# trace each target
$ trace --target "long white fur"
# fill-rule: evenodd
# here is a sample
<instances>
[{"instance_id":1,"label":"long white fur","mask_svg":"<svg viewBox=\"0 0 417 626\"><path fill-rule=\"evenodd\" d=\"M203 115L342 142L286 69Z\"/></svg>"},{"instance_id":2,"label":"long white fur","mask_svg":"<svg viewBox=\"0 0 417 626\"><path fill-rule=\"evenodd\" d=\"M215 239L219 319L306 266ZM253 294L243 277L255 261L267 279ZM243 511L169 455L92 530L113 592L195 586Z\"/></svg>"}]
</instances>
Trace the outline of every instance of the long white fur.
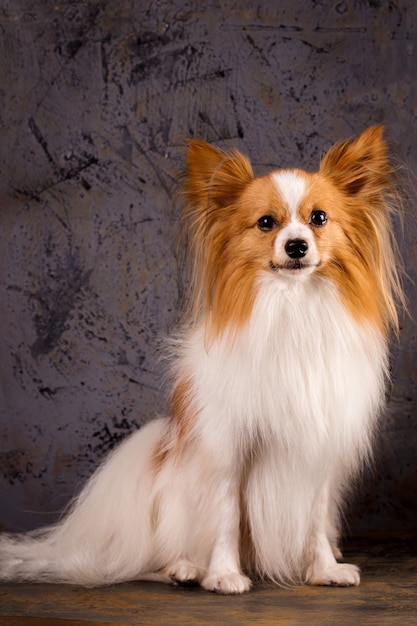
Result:
<instances>
[{"instance_id":1,"label":"long white fur","mask_svg":"<svg viewBox=\"0 0 417 626\"><path fill-rule=\"evenodd\" d=\"M207 343L203 326L182 339L176 366L177 376L191 376L193 401L199 409L188 443L181 455L169 454L159 470L155 469L154 452L170 427L169 419L157 419L129 437L95 473L63 521L49 529L19 538L4 536L0 539L1 580L44 580L96 585L143 578L180 581L197 580L207 589L236 594L249 589L251 583L242 570L252 565L252 573L283 583L305 580L317 584L359 584L359 575L356 566L337 563L333 554L337 537L336 503L368 450L375 421L383 399L387 360L385 340L375 327L357 324L343 307L333 283L312 273L296 278L267 271L260 277L255 307L247 324L233 337L226 334ZM239 560L242 509L245 513L254 549L254 564ZM175 433L170 431L174 450Z\"/></svg>"}]
</instances>

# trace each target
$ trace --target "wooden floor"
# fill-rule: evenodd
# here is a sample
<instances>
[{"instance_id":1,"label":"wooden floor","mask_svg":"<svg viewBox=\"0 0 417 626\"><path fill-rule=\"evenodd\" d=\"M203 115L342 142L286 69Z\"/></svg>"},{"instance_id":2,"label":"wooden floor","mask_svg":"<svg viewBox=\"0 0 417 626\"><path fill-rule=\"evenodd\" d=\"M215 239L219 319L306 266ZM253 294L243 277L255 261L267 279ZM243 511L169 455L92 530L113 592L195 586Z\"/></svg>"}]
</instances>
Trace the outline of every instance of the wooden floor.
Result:
<instances>
[{"instance_id":1,"label":"wooden floor","mask_svg":"<svg viewBox=\"0 0 417 626\"><path fill-rule=\"evenodd\" d=\"M231 624L278 625L338 626L389 625L417 625L417 540L401 538L395 542L381 539L373 542L362 539L351 540L344 548L345 560L358 564L362 571L362 584L355 588L302 587L287 589L256 586L246 595L225 597L205 592L199 588L172 587L154 583L131 583L90 590L72 586L15 584L0 585L0 626L86 626L91 623L104 625L125 624L192 625L211 624L218 626Z\"/></svg>"}]
</instances>

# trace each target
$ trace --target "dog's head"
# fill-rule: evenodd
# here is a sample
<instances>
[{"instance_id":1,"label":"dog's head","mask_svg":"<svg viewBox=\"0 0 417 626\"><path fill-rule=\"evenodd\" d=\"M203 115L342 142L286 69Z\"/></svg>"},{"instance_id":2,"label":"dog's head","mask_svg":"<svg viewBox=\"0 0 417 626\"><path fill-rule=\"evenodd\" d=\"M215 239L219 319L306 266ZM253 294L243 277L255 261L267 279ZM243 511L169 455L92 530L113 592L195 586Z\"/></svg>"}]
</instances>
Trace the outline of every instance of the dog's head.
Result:
<instances>
[{"instance_id":1,"label":"dog's head","mask_svg":"<svg viewBox=\"0 0 417 626\"><path fill-rule=\"evenodd\" d=\"M195 294L199 307L218 331L227 324L242 324L249 316L255 300L260 278L267 272L286 285L320 276L334 282L346 306L353 316L372 320L382 328L396 319L393 295L398 285L389 215L392 207L393 188L392 181L393 169L389 162L381 127L371 127L358 137L333 146L322 160L319 172L311 173L296 169L277 170L265 176L256 177L247 158L237 151L225 152L200 140L191 140L189 146L184 191L186 201L184 220L190 236Z\"/></svg>"}]
</instances>

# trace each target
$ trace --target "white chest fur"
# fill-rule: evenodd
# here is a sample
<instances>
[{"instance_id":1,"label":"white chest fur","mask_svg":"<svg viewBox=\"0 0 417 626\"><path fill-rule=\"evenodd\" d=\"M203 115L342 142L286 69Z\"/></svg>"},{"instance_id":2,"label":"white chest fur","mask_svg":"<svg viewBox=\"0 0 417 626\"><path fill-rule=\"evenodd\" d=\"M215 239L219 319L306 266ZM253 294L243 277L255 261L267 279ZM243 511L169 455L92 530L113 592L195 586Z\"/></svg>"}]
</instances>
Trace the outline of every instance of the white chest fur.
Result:
<instances>
[{"instance_id":1,"label":"white chest fur","mask_svg":"<svg viewBox=\"0 0 417 626\"><path fill-rule=\"evenodd\" d=\"M210 431L215 439L234 442L234 449L240 446L243 453L257 440L269 441L272 437L283 455L287 450L290 455L302 454L322 463L324 454L343 458L345 463L356 462L356 457L366 451L373 422L383 396L386 361L386 345L378 329L356 323L342 305L333 284L319 277L308 277L306 281L286 282L271 275L262 280L253 312L247 325L232 339L228 336L207 345L202 328L191 336L184 357L186 368L193 373L197 403L201 410L200 428Z\"/></svg>"}]
</instances>

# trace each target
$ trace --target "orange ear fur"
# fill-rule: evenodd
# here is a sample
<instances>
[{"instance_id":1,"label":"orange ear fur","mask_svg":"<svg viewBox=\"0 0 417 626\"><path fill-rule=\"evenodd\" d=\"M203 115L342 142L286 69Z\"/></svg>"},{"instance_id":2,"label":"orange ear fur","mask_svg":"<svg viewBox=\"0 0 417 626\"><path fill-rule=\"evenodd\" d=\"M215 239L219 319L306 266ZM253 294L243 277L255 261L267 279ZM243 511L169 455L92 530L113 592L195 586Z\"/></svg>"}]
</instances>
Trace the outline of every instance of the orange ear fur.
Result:
<instances>
[{"instance_id":1,"label":"orange ear fur","mask_svg":"<svg viewBox=\"0 0 417 626\"><path fill-rule=\"evenodd\" d=\"M320 172L330 179L344 194L346 201L346 222L344 226L348 235L348 239L355 250L355 257L362 260L363 267L357 272L358 276L362 273L362 278L357 285L352 284L352 299L358 300L360 292L369 290L365 283L363 272L367 272L368 278L374 283L374 287L363 301L373 299L374 310L379 312L380 324L386 331L390 325L398 332L397 302L404 305L404 298L398 268L400 264L400 257L397 247L390 216L401 208L401 199L397 184L397 168L392 165L388 157L387 146L383 138L383 127L375 126L369 128L357 137L335 144L324 157L321 163ZM348 283L345 276L339 276L340 288L342 292L348 290ZM351 261L347 269L352 272L354 265Z\"/></svg>"},{"instance_id":2,"label":"orange ear fur","mask_svg":"<svg viewBox=\"0 0 417 626\"><path fill-rule=\"evenodd\" d=\"M185 193L187 204L193 206L194 210L198 207L206 210L208 203L213 203L219 207L225 207L240 195L245 185L253 179L253 174L251 166L247 158L235 149L229 153L219 149L201 140L195 139L189 141L189 148L187 158L187 167Z\"/></svg>"},{"instance_id":3,"label":"orange ear fur","mask_svg":"<svg viewBox=\"0 0 417 626\"><path fill-rule=\"evenodd\" d=\"M361 135L336 144L329 150L322 160L319 171L325 174L341 189L350 196L359 196L368 203L378 203L382 196L391 185L392 167L388 159L386 143L383 139L383 126L374 126L365 130Z\"/></svg>"},{"instance_id":4,"label":"orange ear fur","mask_svg":"<svg viewBox=\"0 0 417 626\"><path fill-rule=\"evenodd\" d=\"M202 311L207 315L211 309L216 288L217 264L221 262L219 253L223 248L229 234L230 223L236 211L235 202L245 187L254 177L250 163L246 157L236 150L225 152L201 140L189 140L189 145L183 191L185 206L182 217L181 231L188 238L184 245L188 246L188 252L192 263L191 272L191 298L187 312L192 322L196 322Z\"/></svg>"}]
</instances>

